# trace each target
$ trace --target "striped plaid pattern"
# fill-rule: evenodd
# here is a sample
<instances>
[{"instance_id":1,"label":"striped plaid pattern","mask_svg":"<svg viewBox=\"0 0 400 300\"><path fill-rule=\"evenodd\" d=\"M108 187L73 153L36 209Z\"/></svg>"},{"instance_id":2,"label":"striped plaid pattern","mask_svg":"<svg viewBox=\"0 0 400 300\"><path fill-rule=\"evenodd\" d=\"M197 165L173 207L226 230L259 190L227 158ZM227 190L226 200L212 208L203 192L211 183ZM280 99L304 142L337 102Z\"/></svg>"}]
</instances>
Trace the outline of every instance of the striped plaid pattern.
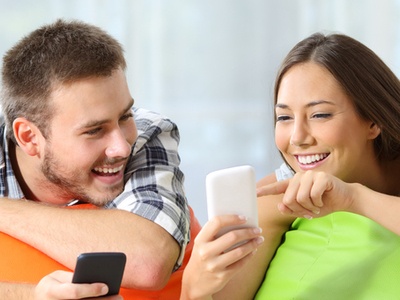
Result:
<instances>
[{"instance_id":1,"label":"striped plaid pattern","mask_svg":"<svg viewBox=\"0 0 400 300\"><path fill-rule=\"evenodd\" d=\"M179 133L177 126L173 122L159 114L140 108L133 108L134 117L138 131L138 137L132 149L131 155L125 173L125 186L123 192L116 198L105 206L109 208L115 208L129 211L157 223L173 236L181 246L181 256L176 265L176 269L181 265L186 246L190 238L190 216L183 186L184 176L179 167L180 163L180 158L178 153ZM18 199L25 198L13 172L8 151L8 142L5 137L4 123L0 129L1 136L0 143L0 196Z\"/></svg>"}]
</instances>

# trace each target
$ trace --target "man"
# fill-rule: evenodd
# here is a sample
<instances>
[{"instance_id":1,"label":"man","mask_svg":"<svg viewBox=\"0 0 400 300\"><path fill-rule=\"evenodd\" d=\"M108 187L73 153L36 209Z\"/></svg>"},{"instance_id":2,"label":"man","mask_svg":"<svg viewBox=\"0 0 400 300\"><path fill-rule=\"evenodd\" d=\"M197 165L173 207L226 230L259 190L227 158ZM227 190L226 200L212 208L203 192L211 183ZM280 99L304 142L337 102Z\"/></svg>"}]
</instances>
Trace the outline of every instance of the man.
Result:
<instances>
[{"instance_id":1,"label":"man","mask_svg":"<svg viewBox=\"0 0 400 300\"><path fill-rule=\"evenodd\" d=\"M116 40L99 28L80 22L59 21L35 30L6 53L3 60L3 79L2 107L6 123L1 127L0 176L0 230L32 246L72 270L78 255L83 252L102 251L120 251L128 255L122 285L127 288L157 290L165 286L172 272L181 265L189 237L189 212L183 189L183 175L179 168L180 159L177 150L179 134L175 124L159 115L142 109L132 108L134 103L129 91L124 73L126 66L122 48ZM0 298L11 299L21 285L2 284L0 288ZM91 204L108 209L64 209L77 202Z\"/></svg>"}]
</instances>

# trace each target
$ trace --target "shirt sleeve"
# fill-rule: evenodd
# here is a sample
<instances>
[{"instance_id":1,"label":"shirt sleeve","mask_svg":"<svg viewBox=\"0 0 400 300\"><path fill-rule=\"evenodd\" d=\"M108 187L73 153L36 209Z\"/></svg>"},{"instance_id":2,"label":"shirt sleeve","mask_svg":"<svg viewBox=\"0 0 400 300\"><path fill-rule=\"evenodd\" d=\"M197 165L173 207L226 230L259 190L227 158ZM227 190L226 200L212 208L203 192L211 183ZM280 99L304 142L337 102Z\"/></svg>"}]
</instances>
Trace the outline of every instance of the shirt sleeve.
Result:
<instances>
[{"instance_id":1,"label":"shirt sleeve","mask_svg":"<svg viewBox=\"0 0 400 300\"><path fill-rule=\"evenodd\" d=\"M278 181L282 181L293 177L294 174L292 169L285 163L282 163L279 168L275 170L275 174Z\"/></svg>"},{"instance_id":2,"label":"shirt sleeve","mask_svg":"<svg viewBox=\"0 0 400 300\"><path fill-rule=\"evenodd\" d=\"M176 269L181 265L185 250L190 238L190 216L187 202L184 191L184 176L179 167L180 159L178 152L179 138L179 132L177 126L170 120L158 114L142 109L134 109L135 120L138 131L138 136L125 172L125 187L123 192L106 206L129 211L157 223L173 236L181 247L181 254L174 269Z\"/></svg>"}]
</instances>

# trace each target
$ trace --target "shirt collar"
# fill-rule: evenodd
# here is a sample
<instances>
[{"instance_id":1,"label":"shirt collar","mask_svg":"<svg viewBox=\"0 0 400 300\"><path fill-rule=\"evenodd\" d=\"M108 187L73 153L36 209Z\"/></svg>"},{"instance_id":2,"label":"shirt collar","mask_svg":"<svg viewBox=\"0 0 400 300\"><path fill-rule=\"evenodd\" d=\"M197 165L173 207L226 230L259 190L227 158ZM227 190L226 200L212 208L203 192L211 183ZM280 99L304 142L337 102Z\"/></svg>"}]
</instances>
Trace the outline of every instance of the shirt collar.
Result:
<instances>
[{"instance_id":1,"label":"shirt collar","mask_svg":"<svg viewBox=\"0 0 400 300\"><path fill-rule=\"evenodd\" d=\"M2 145L3 150L0 156L0 169L2 180L3 185L0 192L1 192L2 196L15 199L20 199L25 197L15 175L12 167L11 160L9 154L9 145L10 141L7 140L6 135L6 129L3 123L2 130L3 128L2 141Z\"/></svg>"}]
</instances>

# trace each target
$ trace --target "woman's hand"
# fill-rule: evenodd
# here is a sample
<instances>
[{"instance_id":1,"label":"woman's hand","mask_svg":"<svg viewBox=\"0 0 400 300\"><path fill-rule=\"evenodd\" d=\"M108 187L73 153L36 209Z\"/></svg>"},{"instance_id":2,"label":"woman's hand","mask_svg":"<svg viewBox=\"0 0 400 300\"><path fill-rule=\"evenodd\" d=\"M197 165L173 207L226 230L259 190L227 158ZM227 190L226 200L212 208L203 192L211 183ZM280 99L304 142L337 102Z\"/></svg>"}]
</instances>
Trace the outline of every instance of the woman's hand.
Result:
<instances>
[{"instance_id":1,"label":"woman's hand","mask_svg":"<svg viewBox=\"0 0 400 300\"><path fill-rule=\"evenodd\" d=\"M334 176L324 172L307 171L296 173L293 178L284 181L273 183L262 187L257 190L258 196L284 193L282 201L277 208L284 214L289 214L298 217L312 218L319 216L323 216L336 211L348 211L353 202L355 192L353 184L346 183Z\"/></svg>"},{"instance_id":2,"label":"woman's hand","mask_svg":"<svg viewBox=\"0 0 400 300\"><path fill-rule=\"evenodd\" d=\"M72 283L73 272L56 271L42 278L42 279L37 285L35 289L34 300L50 300L73 299L95 299L89 297L99 297L108 293L108 287L104 283L82 284L76 284ZM114 296L101 297L101 299L108 300L119 300L124 299L118 295L112 295Z\"/></svg>"},{"instance_id":3,"label":"woman's hand","mask_svg":"<svg viewBox=\"0 0 400 300\"><path fill-rule=\"evenodd\" d=\"M181 300L196 299L212 299L211 296L222 289L231 278L240 271L242 267L252 256L255 252L257 248L263 241L260 228L248 228L232 230L218 237L217 236L221 230L230 226L241 225L246 223L245 218L235 215L217 216L206 223L195 239L194 246L190 260L184 272L182 284ZM231 248L237 244L241 244L232 249Z\"/></svg>"}]
</instances>

